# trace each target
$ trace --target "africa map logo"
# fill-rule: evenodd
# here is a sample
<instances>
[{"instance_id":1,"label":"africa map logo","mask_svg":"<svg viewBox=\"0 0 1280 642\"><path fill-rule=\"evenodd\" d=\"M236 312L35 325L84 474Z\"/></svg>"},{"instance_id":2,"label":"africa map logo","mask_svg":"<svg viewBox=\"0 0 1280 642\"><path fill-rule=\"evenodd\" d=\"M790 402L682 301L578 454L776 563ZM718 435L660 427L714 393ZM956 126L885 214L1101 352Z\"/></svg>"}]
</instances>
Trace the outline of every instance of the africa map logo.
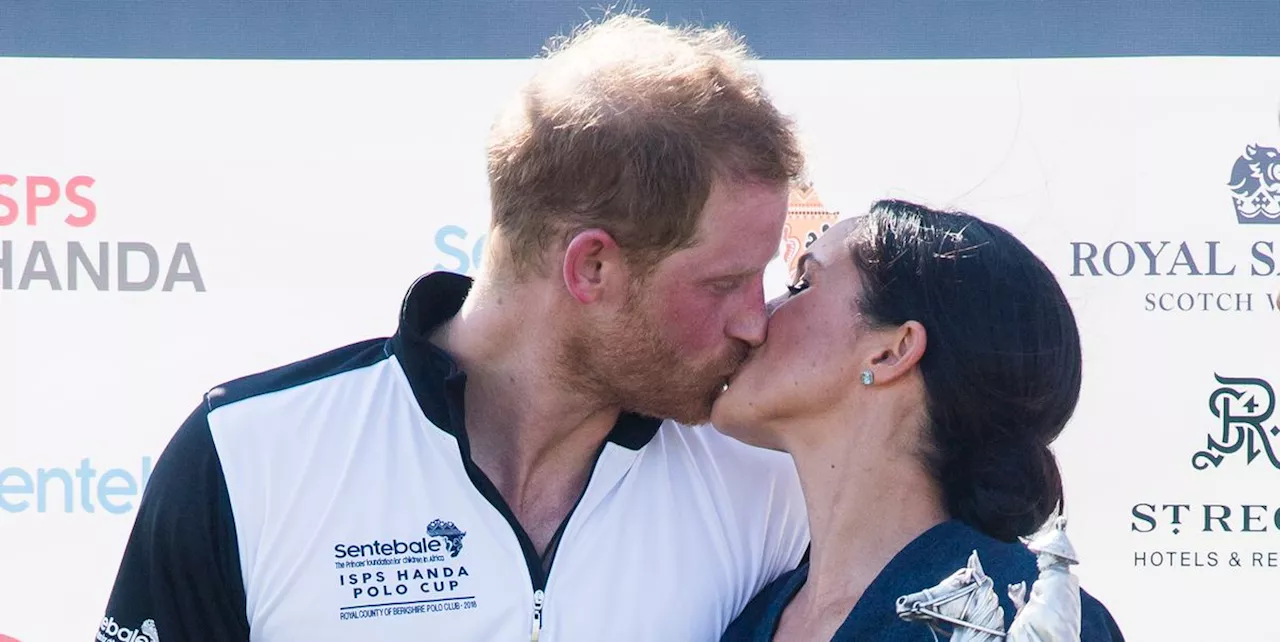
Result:
<instances>
[{"instance_id":1,"label":"africa map logo","mask_svg":"<svg viewBox=\"0 0 1280 642\"><path fill-rule=\"evenodd\" d=\"M1280 224L1280 152L1273 148L1250 144L1246 148L1245 154L1238 158L1233 167L1228 185L1233 195L1232 199L1238 222L1242 224Z\"/></svg>"},{"instance_id":2,"label":"africa map logo","mask_svg":"<svg viewBox=\"0 0 1280 642\"><path fill-rule=\"evenodd\" d=\"M428 536L433 537L442 537L445 541L445 547L452 557L457 558L462 548L462 540L466 533L457 528L453 522L444 521L436 519L428 524L427 529Z\"/></svg>"}]
</instances>

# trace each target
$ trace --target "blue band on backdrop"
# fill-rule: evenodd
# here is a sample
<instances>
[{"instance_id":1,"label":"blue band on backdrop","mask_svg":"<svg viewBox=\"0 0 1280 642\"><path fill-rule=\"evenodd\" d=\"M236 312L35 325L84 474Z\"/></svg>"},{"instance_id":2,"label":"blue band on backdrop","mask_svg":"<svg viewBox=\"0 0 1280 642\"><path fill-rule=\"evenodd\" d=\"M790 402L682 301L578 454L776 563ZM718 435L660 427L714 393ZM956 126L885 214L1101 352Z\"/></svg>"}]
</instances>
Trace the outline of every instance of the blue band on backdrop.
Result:
<instances>
[{"instance_id":1,"label":"blue band on backdrop","mask_svg":"<svg viewBox=\"0 0 1280 642\"><path fill-rule=\"evenodd\" d=\"M45 57L337 59L469 59L526 58L536 55L548 35L564 32L611 1L585 0L0 0L0 56ZM1280 4L1272 0L1073 0L1047 1L1031 0L658 0L636 3L649 9L652 16L676 21L727 22L746 35L757 55L772 59L1058 58L1062 57L1215 55L1232 56L1280 55Z\"/></svg>"}]
</instances>

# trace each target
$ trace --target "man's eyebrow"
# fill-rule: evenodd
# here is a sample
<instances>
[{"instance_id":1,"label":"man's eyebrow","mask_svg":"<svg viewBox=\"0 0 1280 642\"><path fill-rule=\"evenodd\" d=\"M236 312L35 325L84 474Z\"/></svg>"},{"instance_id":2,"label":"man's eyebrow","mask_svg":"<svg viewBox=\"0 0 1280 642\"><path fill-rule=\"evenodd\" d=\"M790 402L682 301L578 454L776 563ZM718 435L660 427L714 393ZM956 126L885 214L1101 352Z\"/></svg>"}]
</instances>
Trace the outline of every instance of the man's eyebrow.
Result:
<instances>
[{"instance_id":1,"label":"man's eyebrow","mask_svg":"<svg viewBox=\"0 0 1280 642\"><path fill-rule=\"evenodd\" d=\"M739 270L719 275L708 279L710 281L729 279L741 279L750 277L759 272L761 268L749 267ZM782 257L783 253L782 247L780 245L766 263L770 263Z\"/></svg>"}]
</instances>

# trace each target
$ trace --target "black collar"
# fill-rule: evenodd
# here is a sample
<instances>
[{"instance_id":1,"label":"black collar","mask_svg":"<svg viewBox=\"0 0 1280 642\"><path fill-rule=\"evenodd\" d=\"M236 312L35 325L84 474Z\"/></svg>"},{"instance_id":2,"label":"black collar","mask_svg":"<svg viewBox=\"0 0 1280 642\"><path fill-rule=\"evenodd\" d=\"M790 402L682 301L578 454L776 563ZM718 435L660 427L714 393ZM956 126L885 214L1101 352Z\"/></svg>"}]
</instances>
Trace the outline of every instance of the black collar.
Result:
<instances>
[{"instance_id":1,"label":"black collar","mask_svg":"<svg viewBox=\"0 0 1280 642\"><path fill-rule=\"evenodd\" d=\"M473 282L470 277L450 272L439 271L426 274L417 279L404 297L397 331L389 342L390 350L400 361L412 390L425 416L434 424L457 438L464 454L469 457L469 443L466 437L462 411L466 376L452 356L429 341L431 333L460 310ZM622 413L607 438L610 442L637 451L653 438L662 420L630 413Z\"/></svg>"}]
</instances>

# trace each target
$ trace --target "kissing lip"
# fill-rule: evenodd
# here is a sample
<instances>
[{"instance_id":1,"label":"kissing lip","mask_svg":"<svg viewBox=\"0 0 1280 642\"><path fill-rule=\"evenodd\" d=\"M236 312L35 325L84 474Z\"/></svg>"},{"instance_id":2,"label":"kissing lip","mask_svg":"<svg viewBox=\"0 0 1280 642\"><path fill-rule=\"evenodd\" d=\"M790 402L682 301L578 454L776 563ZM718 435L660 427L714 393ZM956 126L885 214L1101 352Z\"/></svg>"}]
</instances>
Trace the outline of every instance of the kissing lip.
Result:
<instances>
[{"instance_id":1,"label":"kissing lip","mask_svg":"<svg viewBox=\"0 0 1280 642\"><path fill-rule=\"evenodd\" d=\"M722 390L727 388L732 382L736 373L736 369L720 377L721 387Z\"/></svg>"},{"instance_id":2,"label":"kissing lip","mask_svg":"<svg viewBox=\"0 0 1280 642\"><path fill-rule=\"evenodd\" d=\"M723 379L724 387L730 386L746 365L748 359L743 359L736 368L732 370L721 379Z\"/></svg>"},{"instance_id":3,"label":"kissing lip","mask_svg":"<svg viewBox=\"0 0 1280 642\"><path fill-rule=\"evenodd\" d=\"M727 383L731 384L742 372L746 368L750 365L759 353L759 348L748 351L738 363L736 367L727 375Z\"/></svg>"},{"instance_id":4,"label":"kissing lip","mask_svg":"<svg viewBox=\"0 0 1280 642\"><path fill-rule=\"evenodd\" d=\"M737 374L741 369L741 365L720 377L720 385L718 389L721 393L729 388Z\"/></svg>"}]
</instances>

